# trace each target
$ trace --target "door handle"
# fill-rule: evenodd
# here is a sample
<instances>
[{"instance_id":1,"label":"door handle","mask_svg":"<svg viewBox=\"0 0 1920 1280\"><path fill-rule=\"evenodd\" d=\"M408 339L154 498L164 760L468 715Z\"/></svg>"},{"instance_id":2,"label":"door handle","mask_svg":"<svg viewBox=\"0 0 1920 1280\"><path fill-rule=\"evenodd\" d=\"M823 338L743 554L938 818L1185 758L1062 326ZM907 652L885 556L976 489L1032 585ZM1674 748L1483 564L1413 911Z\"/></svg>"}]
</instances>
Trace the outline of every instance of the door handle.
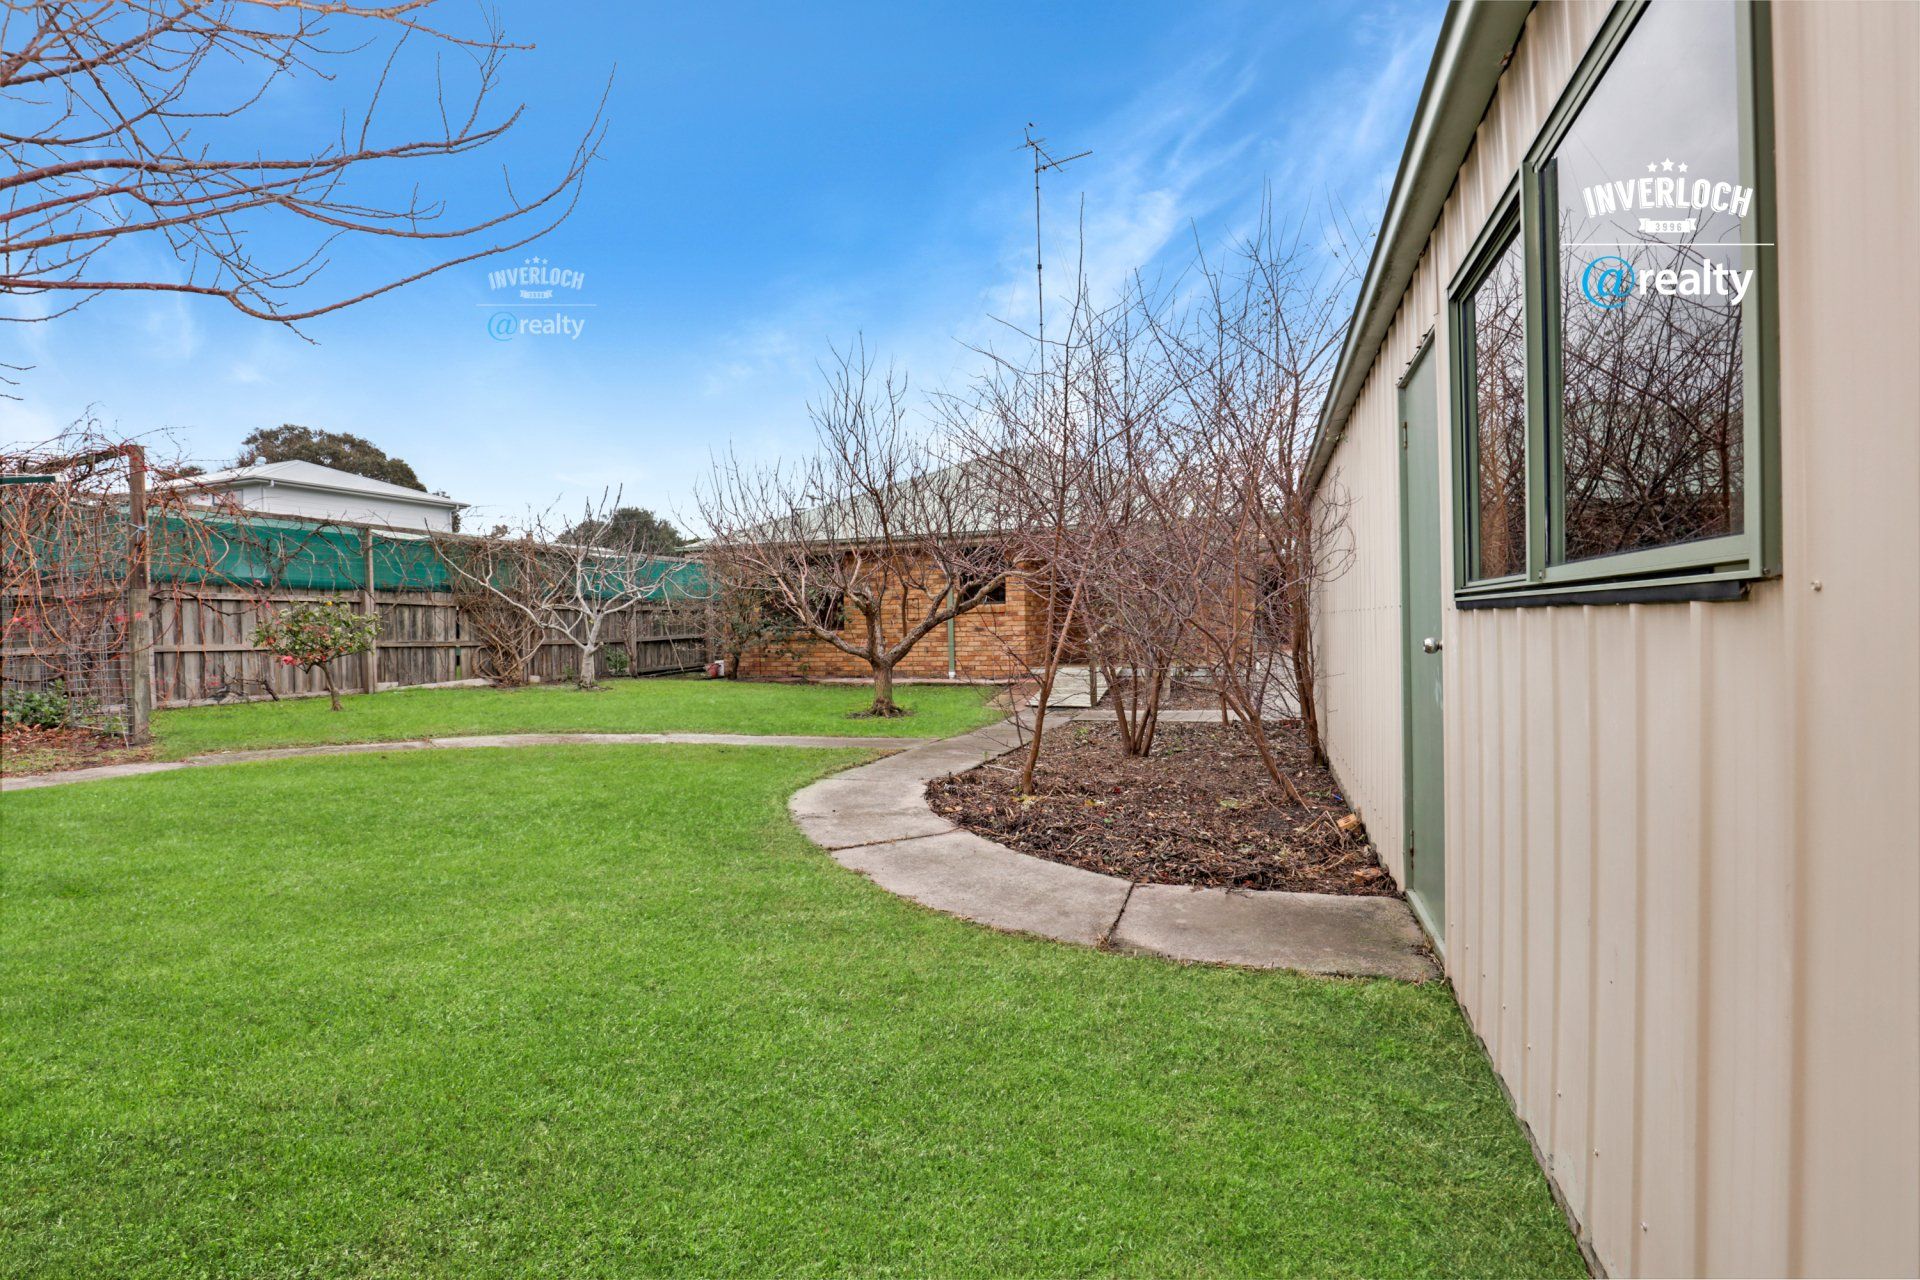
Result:
<instances>
[{"instance_id":1,"label":"door handle","mask_svg":"<svg viewBox=\"0 0 1920 1280\"><path fill-rule=\"evenodd\" d=\"M1441 641L1436 637L1425 637L1421 643L1422 651L1427 654L1433 654L1439 652L1442 647Z\"/></svg>"}]
</instances>

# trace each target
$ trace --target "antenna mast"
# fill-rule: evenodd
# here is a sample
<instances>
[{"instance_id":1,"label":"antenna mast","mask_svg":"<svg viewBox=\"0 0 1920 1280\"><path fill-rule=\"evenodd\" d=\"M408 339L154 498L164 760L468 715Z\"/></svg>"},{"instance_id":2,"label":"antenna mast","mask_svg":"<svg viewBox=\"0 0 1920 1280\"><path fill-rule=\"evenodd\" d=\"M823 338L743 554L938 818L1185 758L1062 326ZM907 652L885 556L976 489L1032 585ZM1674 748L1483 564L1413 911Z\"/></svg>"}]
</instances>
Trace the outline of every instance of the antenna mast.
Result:
<instances>
[{"instance_id":1,"label":"antenna mast","mask_svg":"<svg viewBox=\"0 0 1920 1280\"><path fill-rule=\"evenodd\" d=\"M1022 146L1032 152L1034 190L1036 257L1037 336L1044 364L1044 261L1042 242L1042 208L1041 177L1044 172L1061 170L1069 163L1092 154L1091 150L1056 159L1047 151L1044 138L1035 136L1033 122L1027 122Z\"/></svg>"}]
</instances>

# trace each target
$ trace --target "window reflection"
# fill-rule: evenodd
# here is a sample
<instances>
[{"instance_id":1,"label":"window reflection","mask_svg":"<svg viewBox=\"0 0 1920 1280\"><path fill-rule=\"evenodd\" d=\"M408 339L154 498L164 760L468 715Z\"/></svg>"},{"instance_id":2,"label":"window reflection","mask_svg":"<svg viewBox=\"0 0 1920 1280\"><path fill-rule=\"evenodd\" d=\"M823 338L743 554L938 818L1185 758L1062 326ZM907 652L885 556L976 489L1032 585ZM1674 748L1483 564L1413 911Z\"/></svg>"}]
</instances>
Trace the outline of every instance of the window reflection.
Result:
<instances>
[{"instance_id":1,"label":"window reflection","mask_svg":"<svg viewBox=\"0 0 1920 1280\"><path fill-rule=\"evenodd\" d=\"M1737 49L1734 7L1728 0L1651 4L1578 115L1546 169L1560 244L1559 429L1566 559L1576 560L1740 532L1743 518L1743 300L1752 283L1751 254L1740 242L1754 193L1740 185Z\"/></svg>"},{"instance_id":2,"label":"window reflection","mask_svg":"<svg viewBox=\"0 0 1920 1280\"><path fill-rule=\"evenodd\" d=\"M1526 435L1523 247L1515 236L1473 292L1472 302L1478 536L1476 578L1489 579L1526 571Z\"/></svg>"}]
</instances>

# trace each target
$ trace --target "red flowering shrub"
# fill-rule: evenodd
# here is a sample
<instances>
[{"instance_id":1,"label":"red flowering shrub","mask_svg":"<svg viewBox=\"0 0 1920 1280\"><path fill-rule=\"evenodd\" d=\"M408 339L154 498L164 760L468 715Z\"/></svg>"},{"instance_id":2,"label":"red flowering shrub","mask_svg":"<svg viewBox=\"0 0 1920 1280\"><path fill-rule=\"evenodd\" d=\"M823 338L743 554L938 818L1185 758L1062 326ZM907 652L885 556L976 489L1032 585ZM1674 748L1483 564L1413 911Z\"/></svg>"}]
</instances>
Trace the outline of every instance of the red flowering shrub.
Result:
<instances>
[{"instance_id":1,"label":"red flowering shrub","mask_svg":"<svg viewBox=\"0 0 1920 1280\"><path fill-rule=\"evenodd\" d=\"M377 616L356 614L341 601L301 602L283 610L256 630L253 641L256 646L276 656L282 665L320 671L334 711L342 708L328 664L335 659L362 653L369 649L380 631Z\"/></svg>"}]
</instances>

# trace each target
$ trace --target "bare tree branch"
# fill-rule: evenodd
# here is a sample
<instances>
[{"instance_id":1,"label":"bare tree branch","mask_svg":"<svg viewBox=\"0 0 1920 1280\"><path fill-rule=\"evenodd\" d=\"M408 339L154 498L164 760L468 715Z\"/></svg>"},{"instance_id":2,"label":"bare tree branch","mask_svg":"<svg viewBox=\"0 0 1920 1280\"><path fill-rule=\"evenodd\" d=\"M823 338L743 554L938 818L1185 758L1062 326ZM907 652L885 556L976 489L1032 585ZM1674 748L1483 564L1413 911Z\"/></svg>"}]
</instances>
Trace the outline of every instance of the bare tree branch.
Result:
<instances>
[{"instance_id":1,"label":"bare tree branch","mask_svg":"<svg viewBox=\"0 0 1920 1280\"><path fill-rule=\"evenodd\" d=\"M479 34L462 34L426 21L435 0L376 5L320 0L118 0L114 3L10 0L0 32L0 82L13 124L0 135L0 293L16 296L165 292L221 299L244 314L291 327L479 258L524 246L559 224L575 206L604 133L605 92L557 176L523 197L503 171L503 196L491 211L454 218L447 202L400 187L412 167L471 153L504 140L522 119L524 106L493 110L505 59L517 49L488 10ZM285 83L332 82L362 70L372 68L360 106L345 113L337 132L287 142L282 153L233 154L251 139L222 126L250 119L268 95ZM339 246L361 238L413 240L458 247L397 278L357 288L320 292L317 282ZM434 52L436 131L385 140L377 118L389 80L414 70L401 56L411 40ZM440 70L442 54L465 65L465 90L450 90ZM162 253L108 252L112 246L149 244ZM50 315L15 313L0 319L43 323ZM370 63L360 57L390 35L390 45ZM334 24L349 27L356 39L336 44ZM175 270L151 271L156 256L177 265Z\"/></svg>"}]
</instances>

